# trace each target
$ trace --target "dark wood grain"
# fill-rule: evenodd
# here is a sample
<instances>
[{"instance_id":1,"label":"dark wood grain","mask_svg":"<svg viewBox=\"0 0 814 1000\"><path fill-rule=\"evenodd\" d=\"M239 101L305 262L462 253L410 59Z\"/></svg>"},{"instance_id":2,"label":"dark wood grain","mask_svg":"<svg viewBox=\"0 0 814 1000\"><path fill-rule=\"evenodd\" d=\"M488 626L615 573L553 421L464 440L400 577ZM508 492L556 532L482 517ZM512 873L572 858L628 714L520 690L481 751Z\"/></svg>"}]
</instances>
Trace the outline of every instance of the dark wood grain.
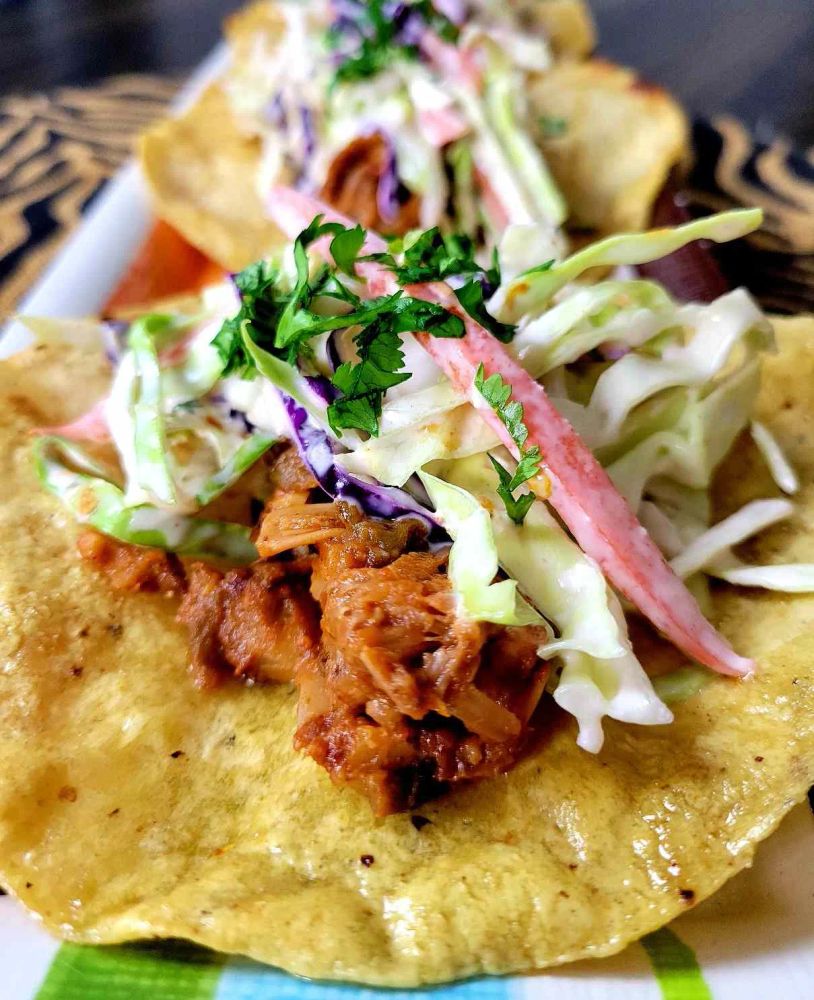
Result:
<instances>
[{"instance_id":1,"label":"dark wood grain","mask_svg":"<svg viewBox=\"0 0 814 1000\"><path fill-rule=\"evenodd\" d=\"M708 116L726 112L740 116L766 139L780 131L804 147L814 145L814 0L592 0L600 28L601 51L609 57L633 65L680 96L692 112ZM60 85L92 81L111 74L136 71L177 72L192 68L216 42L222 17L241 4L231 0L0 0L0 92L41 90Z\"/></svg>"}]
</instances>

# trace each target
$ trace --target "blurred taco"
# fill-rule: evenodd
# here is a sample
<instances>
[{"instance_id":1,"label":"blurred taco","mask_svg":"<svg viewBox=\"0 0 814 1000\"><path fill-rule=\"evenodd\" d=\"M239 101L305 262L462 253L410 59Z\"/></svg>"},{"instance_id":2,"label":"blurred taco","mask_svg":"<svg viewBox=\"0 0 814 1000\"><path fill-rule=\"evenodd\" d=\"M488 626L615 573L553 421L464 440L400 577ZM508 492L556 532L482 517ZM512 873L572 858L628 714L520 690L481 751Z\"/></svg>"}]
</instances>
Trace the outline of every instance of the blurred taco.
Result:
<instances>
[{"instance_id":1,"label":"blurred taco","mask_svg":"<svg viewBox=\"0 0 814 1000\"><path fill-rule=\"evenodd\" d=\"M237 270L279 244L279 234L267 214L268 194L274 184L293 184L368 226L390 234L436 226L469 234L482 243L493 244L507 224L547 223L555 231L563 225L606 232L645 227L653 202L673 168L688 154L687 124L681 108L659 88L642 84L631 71L588 57L595 38L587 7L573 0L513 4L479 3L302 2L255 3L226 23L232 63L227 71L188 113L159 125L142 139L141 158L158 215L225 267Z\"/></svg>"},{"instance_id":2,"label":"blurred taco","mask_svg":"<svg viewBox=\"0 0 814 1000\"><path fill-rule=\"evenodd\" d=\"M0 567L0 880L56 934L94 944L146 937L183 937L314 976L402 986L545 966L613 953L707 896L742 867L814 779L814 719L810 627L814 606L812 318L770 323L742 288L706 305L680 304L656 283L617 275L587 284L592 268L651 262L698 238L729 240L759 225L759 212L731 212L673 230L607 238L571 255L536 256L547 227L509 227L491 264L480 263L473 241L432 229L389 244L294 190L275 189L271 209L294 243L284 254L254 264L182 311L148 314L128 324L28 320L38 345L0 365L3 557Z\"/></svg>"}]
</instances>

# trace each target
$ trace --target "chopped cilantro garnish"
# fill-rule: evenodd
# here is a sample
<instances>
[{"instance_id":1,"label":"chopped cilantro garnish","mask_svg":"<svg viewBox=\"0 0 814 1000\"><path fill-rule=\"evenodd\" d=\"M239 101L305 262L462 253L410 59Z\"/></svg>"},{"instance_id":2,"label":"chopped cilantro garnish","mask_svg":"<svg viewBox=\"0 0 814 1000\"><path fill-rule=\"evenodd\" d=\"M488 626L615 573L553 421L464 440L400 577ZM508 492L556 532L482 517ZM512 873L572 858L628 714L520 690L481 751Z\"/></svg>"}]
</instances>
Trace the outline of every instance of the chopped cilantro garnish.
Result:
<instances>
[{"instance_id":1,"label":"chopped cilantro garnish","mask_svg":"<svg viewBox=\"0 0 814 1000\"><path fill-rule=\"evenodd\" d=\"M441 235L439 228L435 227L424 232L407 247L403 254L403 264L393 264L392 269L401 285L445 279L449 277L482 272L483 268L476 262L474 255L474 243L468 236L460 234Z\"/></svg>"},{"instance_id":2,"label":"chopped cilantro garnish","mask_svg":"<svg viewBox=\"0 0 814 1000\"><path fill-rule=\"evenodd\" d=\"M247 323L251 339L265 347L273 343L275 331L286 302L285 296L281 296L278 290L279 271L267 262L261 261L251 265L235 276L233 280L240 294L241 307L237 317L226 320L213 340L213 344L225 365L223 375L227 376L236 372L249 372L254 366L244 347L241 333L243 326Z\"/></svg>"},{"instance_id":3,"label":"chopped cilantro garnish","mask_svg":"<svg viewBox=\"0 0 814 1000\"><path fill-rule=\"evenodd\" d=\"M280 271L264 261L250 266L233 279L241 295L240 314L224 323L213 342L224 363L224 374L240 372L249 378L255 365L244 346L243 331L262 349L293 366L312 357L309 339L336 329L360 328L354 339L359 357L359 362L342 364L332 378L341 395L328 407L328 419L337 434L344 428L358 428L376 436L383 395L387 389L411 377L403 370L400 333L423 331L437 337L463 337L465 330L461 319L438 305L407 296L401 289L390 295L364 300L337 276L338 269L352 277L367 233L359 226L346 227L338 223L323 223L319 216L294 241L296 280L292 290L282 288ZM320 265L313 274L307 250L317 239L331 236L331 253L337 266ZM331 298L342 304L342 313L329 315L311 310L316 298Z\"/></svg>"},{"instance_id":4,"label":"chopped cilantro garnish","mask_svg":"<svg viewBox=\"0 0 814 1000\"><path fill-rule=\"evenodd\" d=\"M499 482L496 492L503 501L508 516L518 525L522 524L528 511L535 499L534 494L530 492L523 493L517 498L513 497L512 488L513 476L507 469L490 454L489 459L498 476Z\"/></svg>"},{"instance_id":5,"label":"chopped cilantro garnish","mask_svg":"<svg viewBox=\"0 0 814 1000\"><path fill-rule=\"evenodd\" d=\"M513 476L490 456L499 477L498 495L503 499L509 517L518 524L522 523L535 497L530 491L516 498L512 495L520 486L540 473L541 454L538 446L526 449L525 445L528 437L528 429L524 422L524 405L516 400L511 400L512 386L504 382L498 372L485 379L484 365L480 364L475 376L475 386L505 426L520 453L520 460Z\"/></svg>"},{"instance_id":6,"label":"chopped cilantro garnish","mask_svg":"<svg viewBox=\"0 0 814 1000\"><path fill-rule=\"evenodd\" d=\"M387 389L401 383L410 378L410 373L400 371L405 363L399 335L386 320L376 320L361 331L354 339L359 359L358 363L346 362L338 367L331 382L343 394L328 407L328 418L333 431L341 436L342 428L357 428L365 431L373 436L377 436L383 396Z\"/></svg>"},{"instance_id":7,"label":"chopped cilantro garnish","mask_svg":"<svg viewBox=\"0 0 814 1000\"><path fill-rule=\"evenodd\" d=\"M396 4L389 0L346 0L342 15L330 27L327 34L327 45L337 53L339 64L334 75L334 83L348 82L369 78L388 68L396 58L415 59L420 55L416 39L423 30L432 30L447 42L456 42L458 35L458 28L428 0L417 0Z\"/></svg>"},{"instance_id":8,"label":"chopped cilantro garnish","mask_svg":"<svg viewBox=\"0 0 814 1000\"><path fill-rule=\"evenodd\" d=\"M355 264L366 237L365 229L358 225L351 229L344 229L334 237L330 246L331 254L337 266L342 272L351 277L355 277Z\"/></svg>"},{"instance_id":9,"label":"chopped cilantro garnish","mask_svg":"<svg viewBox=\"0 0 814 1000\"><path fill-rule=\"evenodd\" d=\"M354 338L359 359L358 363L343 363L335 373L331 382L343 394L328 406L328 420L334 432L340 435L343 428L360 428L373 436L378 436L383 395L388 389L410 378L410 374L401 372L404 362L400 334L404 332L427 332L440 337L461 337L465 333L463 322L439 306L398 293L390 298L393 307L383 312Z\"/></svg>"},{"instance_id":10,"label":"chopped cilantro garnish","mask_svg":"<svg viewBox=\"0 0 814 1000\"><path fill-rule=\"evenodd\" d=\"M484 287L481 281L474 279L455 290L455 294L464 310L482 326L488 330L499 340L505 343L510 343L516 332L516 327L499 321L488 312L484 300Z\"/></svg>"},{"instance_id":11,"label":"chopped cilantro garnish","mask_svg":"<svg viewBox=\"0 0 814 1000\"><path fill-rule=\"evenodd\" d=\"M516 331L516 327L498 321L488 313L485 303L485 293L500 284L500 272L496 250L493 254L492 266L486 269L475 260L475 249L473 241L468 236L457 234L443 235L437 227L421 234L403 253L403 262L399 265L390 257L381 260L394 271L401 285L447 279L451 277L473 276L464 284L455 290L456 297L466 312L502 342L511 342Z\"/></svg>"}]
</instances>

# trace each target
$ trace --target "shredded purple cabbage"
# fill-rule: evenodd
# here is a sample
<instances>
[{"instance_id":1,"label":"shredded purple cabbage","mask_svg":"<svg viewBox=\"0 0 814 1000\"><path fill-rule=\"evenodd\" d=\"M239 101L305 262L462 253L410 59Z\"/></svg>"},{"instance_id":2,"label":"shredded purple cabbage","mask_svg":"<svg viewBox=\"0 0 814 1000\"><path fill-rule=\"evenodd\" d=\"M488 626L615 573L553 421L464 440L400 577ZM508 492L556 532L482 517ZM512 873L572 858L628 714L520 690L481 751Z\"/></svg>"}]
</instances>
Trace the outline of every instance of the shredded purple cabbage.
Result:
<instances>
[{"instance_id":1,"label":"shredded purple cabbage","mask_svg":"<svg viewBox=\"0 0 814 1000\"><path fill-rule=\"evenodd\" d=\"M446 540L446 535L427 509L404 490L366 481L345 471L336 464L334 446L328 435L312 423L305 410L290 397L280 393L291 427L293 440L304 463L311 471L322 489L332 498L354 503L368 515L392 519L411 517L421 520L427 527L431 540L436 541Z\"/></svg>"},{"instance_id":2,"label":"shredded purple cabbage","mask_svg":"<svg viewBox=\"0 0 814 1000\"><path fill-rule=\"evenodd\" d=\"M382 221L386 223L393 222L397 217L400 206L399 194L400 189L395 148L391 139L383 133L379 132L387 147L387 159L385 167L379 179L377 191L377 205L378 213Z\"/></svg>"},{"instance_id":3,"label":"shredded purple cabbage","mask_svg":"<svg viewBox=\"0 0 814 1000\"><path fill-rule=\"evenodd\" d=\"M269 125L281 131L286 131L288 127L288 117L284 101L282 92L277 92L267 105L265 109L265 118Z\"/></svg>"},{"instance_id":4,"label":"shredded purple cabbage","mask_svg":"<svg viewBox=\"0 0 814 1000\"><path fill-rule=\"evenodd\" d=\"M303 376L313 392L317 396L324 402L329 404L335 400L338 394L338 391L329 380L323 376ZM329 340L329 347L328 354L332 354Z\"/></svg>"},{"instance_id":5,"label":"shredded purple cabbage","mask_svg":"<svg viewBox=\"0 0 814 1000\"><path fill-rule=\"evenodd\" d=\"M407 46L419 46L427 30L426 24L420 14L411 8L409 4L399 3L395 5L393 20L396 24L397 33L396 37L400 44Z\"/></svg>"},{"instance_id":6,"label":"shredded purple cabbage","mask_svg":"<svg viewBox=\"0 0 814 1000\"><path fill-rule=\"evenodd\" d=\"M313 113L309 107L303 105L300 109L300 113L302 126L303 144L303 159L306 164L313 156L316 149L316 135L314 126Z\"/></svg>"},{"instance_id":7,"label":"shredded purple cabbage","mask_svg":"<svg viewBox=\"0 0 814 1000\"><path fill-rule=\"evenodd\" d=\"M102 335L105 351L105 356L112 366L116 368L127 348L127 337L130 324L124 321L111 319L103 321L102 330Z\"/></svg>"}]
</instances>

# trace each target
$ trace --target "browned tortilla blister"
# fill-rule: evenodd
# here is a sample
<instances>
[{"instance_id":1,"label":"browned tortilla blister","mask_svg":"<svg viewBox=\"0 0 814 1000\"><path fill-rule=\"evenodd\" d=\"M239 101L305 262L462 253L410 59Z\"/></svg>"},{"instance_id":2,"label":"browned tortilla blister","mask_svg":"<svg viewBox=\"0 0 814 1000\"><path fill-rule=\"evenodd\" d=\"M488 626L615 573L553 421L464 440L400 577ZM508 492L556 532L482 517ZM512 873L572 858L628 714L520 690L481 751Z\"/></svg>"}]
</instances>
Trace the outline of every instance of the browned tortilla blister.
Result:
<instances>
[{"instance_id":1,"label":"browned tortilla blister","mask_svg":"<svg viewBox=\"0 0 814 1000\"><path fill-rule=\"evenodd\" d=\"M436 982L481 972L500 973L610 954L701 900L752 860L754 849L814 781L814 598L722 589L715 604L719 623L738 648L758 659L758 675L746 682L715 678L695 696L675 706L675 725L647 728L608 722L605 749L595 757L575 746L576 723L548 707L548 734L512 772L423 806L419 822L404 814L375 820L361 795L336 789L316 763L292 750L296 695L285 686L246 687L234 682L212 692L195 691L186 673L186 641L170 602L150 595L115 594L75 557L76 528L54 499L41 491L31 469L29 429L75 416L105 385L103 365L74 349L40 348L0 365L0 525L3 541L0 588L0 881L54 932L75 941L98 943L157 936L188 938L220 950L244 953L302 975L394 985ZM768 360L759 416L779 435L804 483L797 517L754 544L751 558L814 561L814 321L804 318L779 321L780 354ZM750 496L770 496L773 487L749 447L742 443L721 482L722 510Z\"/></svg>"}]
</instances>

